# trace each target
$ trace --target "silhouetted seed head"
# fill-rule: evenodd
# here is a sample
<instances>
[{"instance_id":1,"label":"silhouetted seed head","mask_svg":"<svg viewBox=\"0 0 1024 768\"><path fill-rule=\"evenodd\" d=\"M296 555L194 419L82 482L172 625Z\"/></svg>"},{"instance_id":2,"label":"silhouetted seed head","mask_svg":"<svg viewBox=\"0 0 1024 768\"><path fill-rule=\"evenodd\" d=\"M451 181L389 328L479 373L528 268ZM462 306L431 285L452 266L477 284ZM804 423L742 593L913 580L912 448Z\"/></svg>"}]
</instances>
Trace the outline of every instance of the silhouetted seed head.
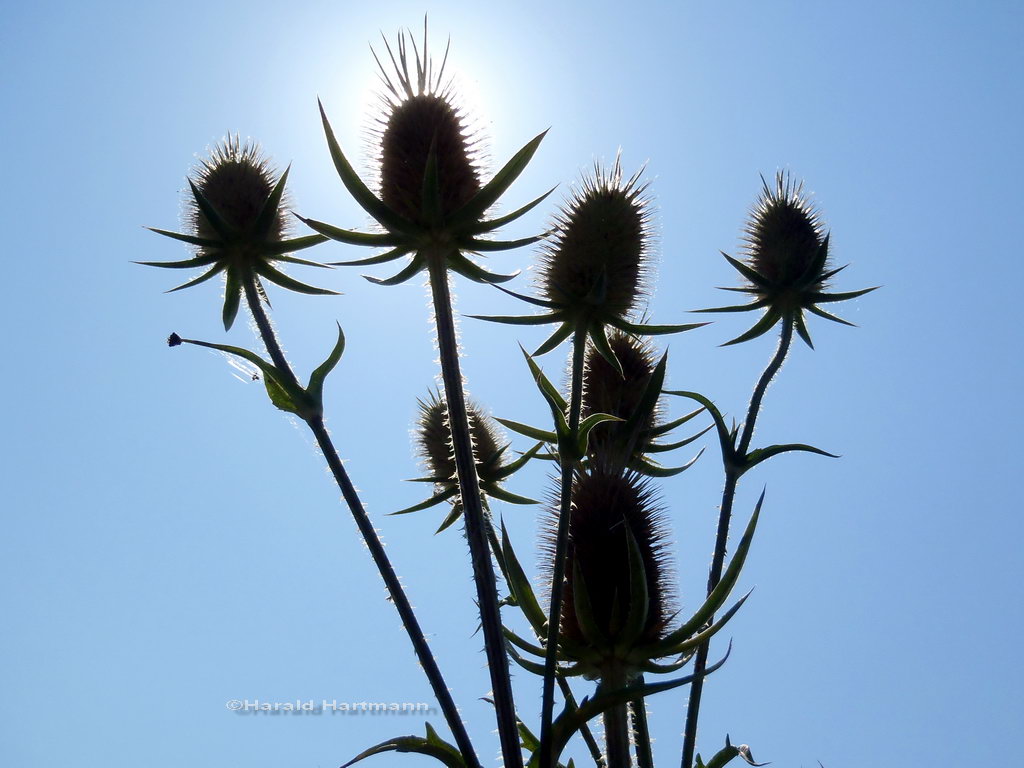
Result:
<instances>
[{"instance_id":1,"label":"silhouetted seed head","mask_svg":"<svg viewBox=\"0 0 1024 768\"><path fill-rule=\"evenodd\" d=\"M455 480L456 466L452 444L451 431L447 415L447 406L436 393L431 393L426 401L419 401L420 412L416 433L416 439L419 452L431 477ZM484 468L488 461L500 450L499 437L490 417L477 405L470 402L467 406L467 412L477 468L482 482L492 479Z\"/></svg>"},{"instance_id":2,"label":"silhouetted seed head","mask_svg":"<svg viewBox=\"0 0 1024 768\"><path fill-rule=\"evenodd\" d=\"M212 150L209 158L201 160L194 173L193 182L227 223L241 234L251 231L264 205L274 188L277 177L258 145L250 143L242 144L237 136L227 138ZM194 199L189 195L189 218L194 232L198 237L218 240L222 238L198 207ZM287 229L284 213L286 206L282 203L264 241L280 241Z\"/></svg>"},{"instance_id":3,"label":"silhouetted seed head","mask_svg":"<svg viewBox=\"0 0 1024 768\"><path fill-rule=\"evenodd\" d=\"M642 632L632 645L639 646L656 641L665 635L675 602L668 551L668 533L663 513L649 484L637 474L595 471L579 473L574 479L561 620L561 631L570 645L589 647L602 659L597 665L619 662L630 649L614 650L630 608L630 568L627 526L637 543L644 567L647 589L647 616ZM586 586L596 626L608 641L607 647L597 647L581 625L576 609L576 563ZM553 556L558 515L552 513L542 546Z\"/></svg>"},{"instance_id":4,"label":"silhouetted seed head","mask_svg":"<svg viewBox=\"0 0 1024 768\"><path fill-rule=\"evenodd\" d=\"M609 345L622 367L622 375L591 345L587 350L583 383L582 418L597 413L606 413L628 421L639 407L651 376L657 364L652 346L646 341L618 330L608 334ZM591 432L589 437L588 454L593 458L624 462L628 457L621 454L626 449L631 455L643 454L646 442L639 438L645 432L654 428L659 417L657 403L641 418L635 435L627 434L625 424L618 421L602 424Z\"/></svg>"},{"instance_id":5,"label":"silhouetted seed head","mask_svg":"<svg viewBox=\"0 0 1024 768\"><path fill-rule=\"evenodd\" d=\"M422 209L424 178L431 149L436 153L442 214L448 215L459 209L477 193L481 186L475 156L462 113L455 105L450 83L443 83L444 61L435 78L427 52L426 29L424 29L423 56L411 41L415 78L410 68L410 57L405 33L400 33L397 42L397 59L388 43L384 41L393 69L391 73L381 64L381 76L387 92L384 96L385 114L381 121L383 128L380 135L380 192L382 201L405 218L420 224L427 224Z\"/></svg>"},{"instance_id":6,"label":"silhouetted seed head","mask_svg":"<svg viewBox=\"0 0 1024 768\"><path fill-rule=\"evenodd\" d=\"M609 173L597 165L594 175L583 180L582 186L564 206L554 223L555 234L546 246L542 259L541 289L547 299L561 307L592 317L623 318L638 306L650 256L650 223L649 202L644 193L647 185L639 183L639 172L624 183L618 157Z\"/></svg>"},{"instance_id":7,"label":"silhouetted seed head","mask_svg":"<svg viewBox=\"0 0 1024 768\"><path fill-rule=\"evenodd\" d=\"M802 183L796 183L786 174L781 172L776 175L774 190L765 182L763 191L752 212L744 232L744 248L749 266L769 282L771 295L820 288L825 268L824 262L819 258L825 234L818 212L803 194Z\"/></svg>"}]
</instances>

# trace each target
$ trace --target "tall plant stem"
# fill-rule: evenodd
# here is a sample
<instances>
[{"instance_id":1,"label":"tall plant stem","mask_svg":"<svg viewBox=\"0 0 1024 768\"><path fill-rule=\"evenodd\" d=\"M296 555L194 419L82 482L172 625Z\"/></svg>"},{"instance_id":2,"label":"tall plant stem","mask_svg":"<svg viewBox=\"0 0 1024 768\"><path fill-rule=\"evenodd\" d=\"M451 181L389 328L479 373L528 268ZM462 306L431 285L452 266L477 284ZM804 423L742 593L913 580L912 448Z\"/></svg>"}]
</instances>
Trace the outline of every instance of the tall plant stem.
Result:
<instances>
[{"instance_id":1,"label":"tall plant stem","mask_svg":"<svg viewBox=\"0 0 1024 768\"><path fill-rule=\"evenodd\" d=\"M504 764L508 768L522 768L523 763L516 715L497 595L497 586L487 539L487 533L466 408L448 277L446 251L437 249L427 254L427 258L445 395L461 498L464 510L465 530L469 545L478 603Z\"/></svg>"},{"instance_id":2,"label":"tall plant stem","mask_svg":"<svg viewBox=\"0 0 1024 768\"><path fill-rule=\"evenodd\" d=\"M627 703L621 703L613 706L604 712L603 716L605 736L606 753L608 768L631 768L632 763L629 746L629 726L627 714ZM601 686L615 691L625 686L625 678L621 675L605 675L601 681Z\"/></svg>"},{"instance_id":3,"label":"tall plant stem","mask_svg":"<svg viewBox=\"0 0 1024 768\"><path fill-rule=\"evenodd\" d=\"M781 367L788 353L792 339L793 319L787 316L783 320L779 343L776 351L757 383L752 394L738 445L732 455L723 456L725 479L713 559L709 573L707 592L709 596L721 579L727 547L732 510L738 481L742 473L741 468L751 441L763 398L770 383ZM695 752L698 717L709 648L707 641L698 648L695 659L694 680L691 686L685 723L683 752L681 764L682 768L691 768Z\"/></svg>"},{"instance_id":4,"label":"tall plant stem","mask_svg":"<svg viewBox=\"0 0 1024 768\"><path fill-rule=\"evenodd\" d=\"M648 724L646 704L642 696L630 702L630 716L637 763L638 768L654 768L650 734ZM642 685L644 681L642 674L636 682Z\"/></svg>"},{"instance_id":5,"label":"tall plant stem","mask_svg":"<svg viewBox=\"0 0 1024 768\"><path fill-rule=\"evenodd\" d=\"M551 754L551 739L554 699L554 686L563 591L567 553L573 476L576 465L576 458L564 455L560 457L561 471L560 504L552 573L542 699L540 768L553 768L553 758ZM586 325L581 323L576 329L573 339L573 349L568 426L571 435L575 436L579 427L582 403L583 374L586 345Z\"/></svg>"},{"instance_id":6,"label":"tall plant stem","mask_svg":"<svg viewBox=\"0 0 1024 768\"><path fill-rule=\"evenodd\" d=\"M322 417L318 416L307 421L360 531L397 610L415 651L458 747L469 766L480 768L480 763L447 685L437 664L398 577L327 432ZM246 300L268 353L277 369L293 384L298 385L297 379L285 357L262 304L256 287L255 276L250 273L243 282Z\"/></svg>"}]
</instances>

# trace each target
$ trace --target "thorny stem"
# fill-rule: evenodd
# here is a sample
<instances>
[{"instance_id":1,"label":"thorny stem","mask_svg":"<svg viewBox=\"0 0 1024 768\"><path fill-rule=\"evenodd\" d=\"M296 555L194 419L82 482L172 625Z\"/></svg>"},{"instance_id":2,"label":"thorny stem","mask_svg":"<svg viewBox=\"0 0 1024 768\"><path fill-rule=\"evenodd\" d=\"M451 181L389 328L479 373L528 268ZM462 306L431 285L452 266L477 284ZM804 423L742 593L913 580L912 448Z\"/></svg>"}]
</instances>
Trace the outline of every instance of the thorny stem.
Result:
<instances>
[{"instance_id":1,"label":"thorny stem","mask_svg":"<svg viewBox=\"0 0 1024 768\"><path fill-rule=\"evenodd\" d=\"M631 768L632 764L629 747L629 729L626 703L620 703L611 707L604 712L603 717L608 768ZM625 680L623 676L610 674L603 677L600 684L614 691L625 687Z\"/></svg>"},{"instance_id":2,"label":"thorny stem","mask_svg":"<svg viewBox=\"0 0 1024 768\"><path fill-rule=\"evenodd\" d=\"M504 764L508 768L522 768L523 763L513 695L497 596L497 586L488 541L465 401L448 278L446 251L439 249L426 253L433 301L445 396L462 503L464 510L465 532L469 544L475 584Z\"/></svg>"},{"instance_id":3,"label":"thorny stem","mask_svg":"<svg viewBox=\"0 0 1024 768\"><path fill-rule=\"evenodd\" d=\"M398 577L327 432L322 417L318 416L307 421L362 535L400 617L458 747L464 758L472 768L480 768L480 763L447 685L437 664ZM276 368L292 383L297 385L297 379L286 359L260 300L253 273L249 273L243 281L246 299L266 348Z\"/></svg>"},{"instance_id":4,"label":"thorny stem","mask_svg":"<svg viewBox=\"0 0 1024 768\"><path fill-rule=\"evenodd\" d=\"M786 317L783 321L778 348L757 383L752 394L738 447L732 456L723 457L725 468L725 479L714 553L708 581L708 596L714 590L721 578L727 546L732 509L742 464L753 435L755 424L765 392L785 360L792 340L793 326L792 318ZM691 768L695 753L697 724L705 672L710 644L706 642L699 647L696 653L693 680L690 691L685 724L683 752L681 764L682 768Z\"/></svg>"},{"instance_id":5,"label":"thorny stem","mask_svg":"<svg viewBox=\"0 0 1024 768\"><path fill-rule=\"evenodd\" d=\"M630 715L636 759L638 768L654 768L650 734L648 725L646 705L643 697L639 697L630 703ZM642 674L637 683L642 686L644 682Z\"/></svg>"},{"instance_id":6,"label":"thorny stem","mask_svg":"<svg viewBox=\"0 0 1024 768\"><path fill-rule=\"evenodd\" d=\"M548 614L548 634L546 640L541 722L541 743L540 768L552 768L551 742L554 699L554 684L565 572L567 554L572 484L576 461L571 456L561 456L561 475L560 506L552 573L550 602ZM578 432L582 402L582 390L587 333L585 324L580 323L574 334L569 413L569 433L574 436Z\"/></svg>"},{"instance_id":7,"label":"thorny stem","mask_svg":"<svg viewBox=\"0 0 1024 768\"><path fill-rule=\"evenodd\" d=\"M585 722L580 725L580 733L590 752L591 756L595 763L596 768L607 768L606 762L598 744L588 724ZM568 682L564 677L559 676L557 679L559 686L567 705L571 709L578 709L578 705Z\"/></svg>"}]
</instances>

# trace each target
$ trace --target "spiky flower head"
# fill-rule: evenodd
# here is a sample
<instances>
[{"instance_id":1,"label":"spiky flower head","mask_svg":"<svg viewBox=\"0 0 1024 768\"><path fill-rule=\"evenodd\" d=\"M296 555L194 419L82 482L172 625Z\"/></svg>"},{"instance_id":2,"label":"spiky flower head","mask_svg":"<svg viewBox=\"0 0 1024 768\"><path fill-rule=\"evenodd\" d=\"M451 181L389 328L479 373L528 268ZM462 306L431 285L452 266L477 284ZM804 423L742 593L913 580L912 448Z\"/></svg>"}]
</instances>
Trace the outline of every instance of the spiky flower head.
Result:
<instances>
[{"instance_id":1,"label":"spiky flower head","mask_svg":"<svg viewBox=\"0 0 1024 768\"><path fill-rule=\"evenodd\" d=\"M487 184L482 183L475 142L465 114L456 103L452 83L443 76L448 50L436 73L427 48L428 40L425 20L422 49L403 31L394 46L383 40L390 68L374 53L385 89L376 158L379 162L379 194L371 191L355 172L342 150L321 104L321 115L331 155L341 180L357 202L387 231L379 234L349 231L312 219L301 219L316 231L343 243L390 248L385 254L338 264L355 265L380 264L411 255L411 261L397 274L386 280L367 278L374 282L391 286L406 281L426 267L428 254L443 259L446 267L479 282L502 282L516 276L491 274L463 254L506 250L538 241L540 236L505 242L480 237L518 218L541 202L548 193L508 215L486 221L483 216L517 178L532 157L544 134L539 135L520 150Z\"/></svg>"},{"instance_id":2,"label":"spiky flower head","mask_svg":"<svg viewBox=\"0 0 1024 768\"><path fill-rule=\"evenodd\" d=\"M418 400L419 415L414 435L418 452L429 475L417 480L434 483L435 494L426 501L395 513L400 514L421 510L446 501L452 501L452 510L438 530L444 530L459 518L462 512L450 424L446 404L437 392L431 392L425 400ZM513 461L502 461L508 446L494 421L478 404L469 401L466 406L475 462L481 490L485 495L512 503L533 504L533 500L510 493L500 484L533 457L540 446Z\"/></svg>"},{"instance_id":3,"label":"spiky flower head","mask_svg":"<svg viewBox=\"0 0 1024 768\"><path fill-rule=\"evenodd\" d=\"M625 319L639 305L643 292L643 280L649 265L651 240L649 202L645 194L646 185L639 182L641 171L624 181L620 159L618 156L610 170L598 164L592 176L585 177L581 185L556 217L553 236L544 247L540 281L544 297L570 314L597 318L605 321Z\"/></svg>"},{"instance_id":4,"label":"spiky flower head","mask_svg":"<svg viewBox=\"0 0 1024 768\"><path fill-rule=\"evenodd\" d=\"M615 463L627 461L632 454L642 455L659 418L659 399L646 397L651 379L657 364L653 347L648 341L619 331L615 331L608 336L609 345L621 367L621 374L591 345L587 350L583 383L581 418L596 413L606 413L623 420L619 422L609 422L589 435L588 454L592 460Z\"/></svg>"},{"instance_id":5,"label":"spiky flower head","mask_svg":"<svg viewBox=\"0 0 1024 768\"><path fill-rule=\"evenodd\" d=\"M324 242L327 238L319 234L285 240L288 228L284 213L285 187L288 175L287 168L278 178L258 145L248 142L243 145L237 136L230 136L212 150L209 157L201 160L188 180L191 192L186 217L190 232L186 234L151 228L154 232L188 243L196 248L196 255L189 260L170 262L138 262L146 265L170 268L209 267L200 276L175 288L171 292L197 285L223 272L226 282L222 316L226 331L230 328L237 314L244 286L251 281L260 296L266 296L260 278L297 292L323 295L335 292L306 285L281 272L272 265L279 261L320 267L324 265L293 257L286 254Z\"/></svg>"},{"instance_id":6,"label":"spiky flower head","mask_svg":"<svg viewBox=\"0 0 1024 768\"><path fill-rule=\"evenodd\" d=\"M828 281L845 267L831 268L829 261L829 235L816 208L804 193L803 182L797 182L787 173L779 171L772 186L762 177L762 192L752 210L743 235L743 259L739 260L722 253L747 281L747 285L733 290L750 294L754 300L750 304L701 310L708 312L727 312L766 309L764 316L747 332L727 343L732 344L756 338L775 326L781 320L790 330L795 329L809 346L813 346L803 315L804 310L833 321L848 325L853 325L821 309L817 304L841 301L863 295L875 288L843 293L826 293Z\"/></svg>"},{"instance_id":7,"label":"spiky flower head","mask_svg":"<svg viewBox=\"0 0 1024 768\"><path fill-rule=\"evenodd\" d=\"M595 471L577 473L574 479L560 631L564 656L580 665L583 674L594 677L606 675L610 670L636 672L647 659L638 651L664 638L675 600L668 545L669 535L663 512L648 482L635 473ZM553 555L558 521L553 514L543 546Z\"/></svg>"}]
</instances>

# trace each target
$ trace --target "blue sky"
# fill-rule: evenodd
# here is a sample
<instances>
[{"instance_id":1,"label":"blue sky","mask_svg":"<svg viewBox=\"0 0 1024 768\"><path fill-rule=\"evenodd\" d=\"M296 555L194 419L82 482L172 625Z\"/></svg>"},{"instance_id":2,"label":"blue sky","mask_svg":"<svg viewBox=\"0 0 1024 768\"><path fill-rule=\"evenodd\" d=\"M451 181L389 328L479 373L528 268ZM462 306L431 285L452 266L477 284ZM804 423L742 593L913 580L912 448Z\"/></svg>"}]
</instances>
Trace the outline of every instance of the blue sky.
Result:
<instances>
[{"instance_id":1,"label":"blue sky","mask_svg":"<svg viewBox=\"0 0 1024 768\"><path fill-rule=\"evenodd\" d=\"M216 284L164 296L174 276L129 262L181 258L185 252L141 228L179 226L185 175L195 160L229 131L258 139L281 166L290 163L295 210L345 226L368 226L331 169L315 107L322 97L342 143L362 164L375 70L366 44L430 16L434 46L452 35L451 63L496 164L544 128L552 127L534 161L505 199L513 207L557 183L561 197L596 159L610 160L620 146L627 171L646 163L657 210L659 281L650 307L656 321L686 321L686 310L718 302L735 279L718 250L733 251L763 175L783 168L806 180L830 227L842 290L882 284L885 288L841 308L857 329L814 323L817 350L797 348L768 395L758 441L806 441L844 455L839 461L800 456L777 458L743 480L737 509L743 515L767 483L765 513L742 582L757 589L732 625L733 657L705 688L700 747L707 756L730 736L780 766L999 764L1005 762L1022 719L1020 447L1021 411L1020 221L1024 84L1021 5L993 0L970 7L957 3L518 3L514 9L481 4L215 3L41 3L9 9L0 36L5 174L0 211L6 225L3 508L0 671L3 765L334 766L386 737L423 730L420 716L242 716L225 709L227 699L432 701L392 606L308 436L214 353L163 346L168 333L256 347L246 322L223 334ZM438 514L385 518L418 498L408 430L436 374L425 290L418 282L383 290L342 269L319 278L346 295L332 299L273 294L276 322L295 366L308 372L329 350L337 319L350 345L327 390L328 423L409 591L488 766L497 750L475 620L465 543L455 530L433 537ZM774 343L768 338L727 350L716 346L744 329L744 318L729 317L670 342L669 384L702 391L737 416ZM515 345L540 341L539 332L461 322L468 390L497 415L538 422L544 415ZM712 449L691 471L662 485L675 539L684 606L698 602L712 546L721 475ZM650 700L657 764L677 765L685 694L679 690ZM461 312L517 311L511 300L461 280L456 287ZM501 509L523 556L534 559L537 510ZM537 680L517 674L518 705L531 720L540 706ZM545 493L546 471L536 467L509 484L513 492ZM532 252L497 255L495 268L528 270ZM554 205L506 232L522 236L542 229ZM325 261L355 257L351 249L329 243L309 253ZM564 368L558 351L542 361L553 376Z\"/></svg>"}]
</instances>

